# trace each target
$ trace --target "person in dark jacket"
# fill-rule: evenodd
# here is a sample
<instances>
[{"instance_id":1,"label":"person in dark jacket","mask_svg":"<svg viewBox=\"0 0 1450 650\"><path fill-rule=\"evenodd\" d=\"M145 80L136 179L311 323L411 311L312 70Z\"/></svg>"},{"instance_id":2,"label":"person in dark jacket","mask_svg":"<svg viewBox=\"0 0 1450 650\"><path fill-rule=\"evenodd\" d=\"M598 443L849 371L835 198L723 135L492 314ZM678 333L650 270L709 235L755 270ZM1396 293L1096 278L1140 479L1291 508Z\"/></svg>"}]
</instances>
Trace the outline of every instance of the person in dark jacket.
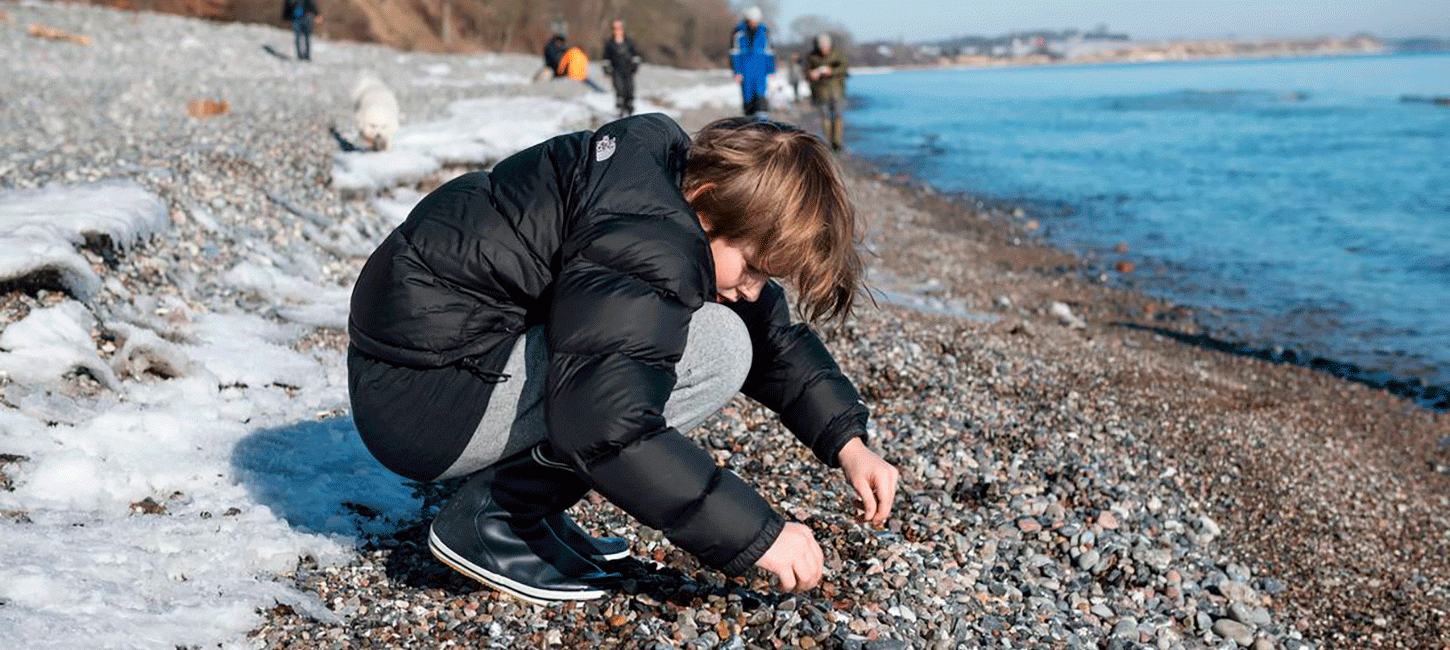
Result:
<instances>
[{"instance_id":1,"label":"person in dark jacket","mask_svg":"<svg viewBox=\"0 0 1450 650\"><path fill-rule=\"evenodd\" d=\"M848 74L848 63L844 53L834 47L830 33L821 33L815 37L813 50L808 54L804 65L810 85L812 102L818 109L823 129L832 148L839 151L843 146L843 111L845 100L845 81Z\"/></svg>"},{"instance_id":2,"label":"person in dark jacket","mask_svg":"<svg viewBox=\"0 0 1450 650\"><path fill-rule=\"evenodd\" d=\"M310 60L310 37L312 32L314 21L320 22L321 17L314 0L284 0L282 20L291 22L293 26L296 53L299 60Z\"/></svg>"},{"instance_id":3,"label":"person in dark jacket","mask_svg":"<svg viewBox=\"0 0 1450 650\"><path fill-rule=\"evenodd\" d=\"M564 35L556 33L546 41L542 52L543 65L535 74L532 80L536 83L546 81L557 76L562 61L567 50L567 40Z\"/></svg>"},{"instance_id":4,"label":"person in dark jacket","mask_svg":"<svg viewBox=\"0 0 1450 650\"><path fill-rule=\"evenodd\" d=\"M742 19L737 25L732 35L730 55L735 82L741 87L744 115L749 116L769 110L767 91L770 77L776 72L775 60L768 28L763 22L763 13L757 6L751 6L744 10Z\"/></svg>"},{"instance_id":5,"label":"person in dark jacket","mask_svg":"<svg viewBox=\"0 0 1450 650\"><path fill-rule=\"evenodd\" d=\"M500 161L491 171L465 174L428 194L370 256L356 282L350 308L349 384L354 420L365 445L385 467L419 482L468 476L430 525L429 547L438 559L490 587L537 603L602 597L603 561L629 553L624 539L593 539L563 513L591 488L707 565L735 575L757 566L776 575L783 590L809 590L823 575L823 555L809 528L786 520L736 474L720 466L684 433L742 392L780 414L783 424L826 464L840 467L861 498L868 521L885 521L894 500L899 472L864 445L868 410L807 322L793 322L780 277L789 280L800 296L799 314L812 321L849 315L859 288L861 266L854 217L830 154L820 139L792 126L742 117L716 121L691 138L663 114L645 114L546 141Z\"/></svg>"},{"instance_id":6,"label":"person in dark jacket","mask_svg":"<svg viewBox=\"0 0 1450 650\"><path fill-rule=\"evenodd\" d=\"M616 95L618 113L621 118L634 114L634 78L642 59L634 43L625 33L624 20L617 19L612 22L610 36L606 37L602 50L602 57L607 72L611 77Z\"/></svg>"}]
</instances>

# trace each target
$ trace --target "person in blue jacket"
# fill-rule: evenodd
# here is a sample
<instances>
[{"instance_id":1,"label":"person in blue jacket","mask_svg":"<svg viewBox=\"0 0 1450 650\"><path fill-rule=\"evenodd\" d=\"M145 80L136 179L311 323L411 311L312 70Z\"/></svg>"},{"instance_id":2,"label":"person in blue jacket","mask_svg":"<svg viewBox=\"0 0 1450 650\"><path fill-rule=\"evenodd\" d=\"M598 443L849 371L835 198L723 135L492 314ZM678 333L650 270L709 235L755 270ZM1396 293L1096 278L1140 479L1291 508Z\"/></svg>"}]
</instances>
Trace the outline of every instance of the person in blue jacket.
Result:
<instances>
[{"instance_id":1,"label":"person in blue jacket","mask_svg":"<svg viewBox=\"0 0 1450 650\"><path fill-rule=\"evenodd\" d=\"M751 116L768 111L767 88L770 76L775 73L775 58L771 47L768 27L763 23L761 10L754 5L744 10L741 22L737 25L731 40L731 60L735 82L741 86L744 115Z\"/></svg>"}]
</instances>

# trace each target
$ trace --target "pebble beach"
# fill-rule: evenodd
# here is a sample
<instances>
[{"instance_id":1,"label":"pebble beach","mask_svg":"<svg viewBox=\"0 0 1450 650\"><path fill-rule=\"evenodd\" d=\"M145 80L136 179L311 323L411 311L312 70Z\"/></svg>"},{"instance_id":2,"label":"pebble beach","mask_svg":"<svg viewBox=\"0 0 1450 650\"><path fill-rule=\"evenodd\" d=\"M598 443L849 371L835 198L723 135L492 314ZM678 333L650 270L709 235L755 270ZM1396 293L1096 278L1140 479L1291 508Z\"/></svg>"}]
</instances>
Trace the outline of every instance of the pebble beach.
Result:
<instances>
[{"instance_id":1,"label":"pebble beach","mask_svg":"<svg viewBox=\"0 0 1450 650\"><path fill-rule=\"evenodd\" d=\"M1191 310L1103 284L1068 254L1040 244L1030 213L938 193L910 178L886 174L846 154L840 160L865 230L873 300L822 335L872 411L871 446L902 470L902 490L888 524L875 528L856 521L851 491L837 472L818 464L769 413L742 397L691 435L792 519L811 525L826 554L828 579L805 595L778 595L764 573L733 580L706 568L605 501L590 497L570 511L581 526L630 540L633 556L611 566L624 577L607 599L539 607L488 590L434 561L425 548L431 494L415 516L348 539L344 558L300 558L265 578L307 598L258 604L245 634L188 646L137 641L129 647L352 648L932 649L977 648L1450 648L1450 416L1378 390L1299 367L1218 353L1181 342L1199 333ZM242 310L280 320L290 306L238 288L226 272L263 251L291 274L343 291L395 220L385 206L408 202L459 172L486 168L497 159L457 160L379 185L340 185L339 133L350 133L350 85L360 70L373 70L397 89L405 125L444 118L455 102L480 98L544 97L581 106L566 130L594 128L605 121L613 99L556 83L528 83L539 62L527 55L429 55L358 43L313 41L313 62L300 63L267 51L290 53L291 33L269 26L225 24L63 3L0 1L0 192L128 180L162 200L170 227L124 250L85 248L103 283L84 303L99 323L128 320L139 296L156 296L196 311ZM726 71L682 71L646 66L638 83L643 101L675 114L688 131L736 109L733 105L681 105L677 92L729 84ZM0 281L0 329L66 297L42 277ZM290 341L296 351L341 364L346 329L317 324ZM0 435L0 491L25 481L27 458L7 450ZM37 389L0 376L0 409L13 411ZM104 402L110 387L79 375L67 390ZM87 44L26 33L32 23L90 38ZM0 527L22 530L34 513L0 509ZM776 111L776 119L812 121L802 105ZM195 99L227 104L217 115L188 107ZM27 615L0 595L0 617ZM163 509L129 516L173 517ZM22 647L54 647L39 638Z\"/></svg>"}]
</instances>

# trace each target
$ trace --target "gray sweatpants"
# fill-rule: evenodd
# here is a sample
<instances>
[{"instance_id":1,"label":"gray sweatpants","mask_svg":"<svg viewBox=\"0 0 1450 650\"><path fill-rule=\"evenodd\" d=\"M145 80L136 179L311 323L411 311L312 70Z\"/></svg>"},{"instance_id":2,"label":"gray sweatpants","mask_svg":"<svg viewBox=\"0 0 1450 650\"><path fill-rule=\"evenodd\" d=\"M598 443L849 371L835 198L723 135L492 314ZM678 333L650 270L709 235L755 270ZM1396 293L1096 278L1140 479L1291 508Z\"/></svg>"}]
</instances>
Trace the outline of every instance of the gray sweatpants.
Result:
<instances>
[{"instance_id":1,"label":"gray sweatpants","mask_svg":"<svg viewBox=\"0 0 1450 650\"><path fill-rule=\"evenodd\" d=\"M682 432L692 429L729 402L740 389L750 369L753 348L744 324L729 308L715 303L705 303L692 317L682 358L676 366L677 382L664 408L663 415L668 425ZM543 400L548 358L543 326L535 326L518 339L503 371L511 377L495 387L485 414L463 453L436 481L471 474L547 439Z\"/></svg>"}]
</instances>

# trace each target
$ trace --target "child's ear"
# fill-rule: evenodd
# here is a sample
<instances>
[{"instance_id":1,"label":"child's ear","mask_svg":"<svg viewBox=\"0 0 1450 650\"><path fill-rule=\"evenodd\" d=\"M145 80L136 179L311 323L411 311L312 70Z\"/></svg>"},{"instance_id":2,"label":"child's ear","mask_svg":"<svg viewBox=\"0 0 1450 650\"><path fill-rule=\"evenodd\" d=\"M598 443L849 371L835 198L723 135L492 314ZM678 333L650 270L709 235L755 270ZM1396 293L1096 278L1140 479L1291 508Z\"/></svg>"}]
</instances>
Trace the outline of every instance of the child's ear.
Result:
<instances>
[{"instance_id":1,"label":"child's ear","mask_svg":"<svg viewBox=\"0 0 1450 650\"><path fill-rule=\"evenodd\" d=\"M688 203L693 205L695 200L698 196L714 187L714 183L706 183L685 193L685 197ZM702 212L697 210L696 213L703 230L708 234L712 230L709 218Z\"/></svg>"},{"instance_id":2,"label":"child's ear","mask_svg":"<svg viewBox=\"0 0 1450 650\"><path fill-rule=\"evenodd\" d=\"M693 204L696 198L703 193L715 187L715 183L705 183L685 193L684 195L688 203Z\"/></svg>"}]
</instances>

